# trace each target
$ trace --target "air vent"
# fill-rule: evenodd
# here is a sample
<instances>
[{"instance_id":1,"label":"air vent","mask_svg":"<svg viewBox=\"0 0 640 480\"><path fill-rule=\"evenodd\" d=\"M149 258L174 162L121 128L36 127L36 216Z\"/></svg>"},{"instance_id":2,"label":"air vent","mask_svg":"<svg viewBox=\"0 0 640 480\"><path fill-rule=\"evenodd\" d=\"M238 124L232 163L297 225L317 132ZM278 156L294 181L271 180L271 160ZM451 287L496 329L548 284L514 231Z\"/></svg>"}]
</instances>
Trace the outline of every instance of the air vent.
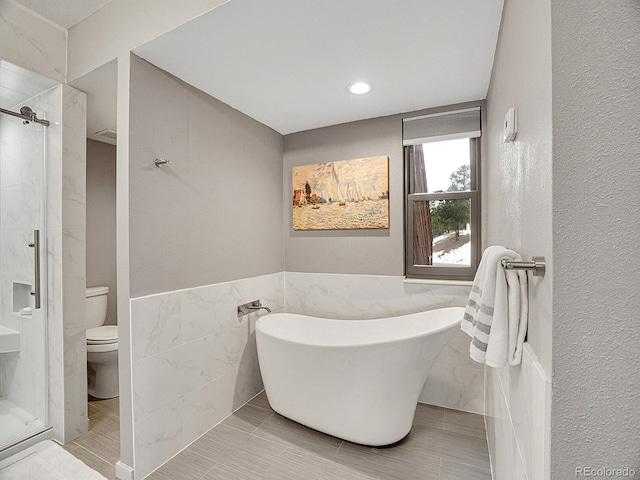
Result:
<instances>
[{"instance_id":1,"label":"air vent","mask_svg":"<svg viewBox=\"0 0 640 480\"><path fill-rule=\"evenodd\" d=\"M96 136L100 136L114 140L117 140L117 132L115 129L107 128L102 130L95 133Z\"/></svg>"}]
</instances>

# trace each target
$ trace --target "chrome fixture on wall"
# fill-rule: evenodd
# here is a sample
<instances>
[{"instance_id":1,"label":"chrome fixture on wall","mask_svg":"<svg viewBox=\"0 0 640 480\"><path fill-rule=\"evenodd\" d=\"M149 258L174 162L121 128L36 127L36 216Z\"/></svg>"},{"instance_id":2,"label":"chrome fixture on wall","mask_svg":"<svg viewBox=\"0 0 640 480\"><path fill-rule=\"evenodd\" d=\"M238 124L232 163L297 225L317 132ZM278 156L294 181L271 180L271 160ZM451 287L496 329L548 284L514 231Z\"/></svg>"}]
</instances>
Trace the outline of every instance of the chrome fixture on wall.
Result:
<instances>
[{"instance_id":1,"label":"chrome fixture on wall","mask_svg":"<svg viewBox=\"0 0 640 480\"><path fill-rule=\"evenodd\" d=\"M41 279L40 256L40 230L36 229L33 231L34 237L33 242L28 244L29 247L34 248L34 292L31 293L35 298L35 309L41 309Z\"/></svg>"},{"instance_id":2,"label":"chrome fixture on wall","mask_svg":"<svg viewBox=\"0 0 640 480\"><path fill-rule=\"evenodd\" d=\"M247 315L253 312L259 311L259 310L263 309L267 311L267 313L271 313L271 309L262 305L260 300L257 300L238 306L237 311L237 316L239 317Z\"/></svg>"},{"instance_id":3,"label":"chrome fixture on wall","mask_svg":"<svg viewBox=\"0 0 640 480\"><path fill-rule=\"evenodd\" d=\"M23 124L28 124L31 122L38 123L47 127L51 124L48 120L38 119L36 114L31 108L27 106L22 106L19 113L4 109L0 107L0 113L7 114L24 120Z\"/></svg>"},{"instance_id":4,"label":"chrome fixture on wall","mask_svg":"<svg viewBox=\"0 0 640 480\"><path fill-rule=\"evenodd\" d=\"M171 164L171 161L167 159L163 158L156 158L154 161L155 166L159 168L163 165L167 164Z\"/></svg>"},{"instance_id":5,"label":"chrome fixture on wall","mask_svg":"<svg viewBox=\"0 0 640 480\"><path fill-rule=\"evenodd\" d=\"M545 257L541 256L533 256L531 262L502 260L502 265L504 269L511 270L522 270L534 272L533 273L534 276L544 276L545 272L546 265L546 261Z\"/></svg>"}]
</instances>

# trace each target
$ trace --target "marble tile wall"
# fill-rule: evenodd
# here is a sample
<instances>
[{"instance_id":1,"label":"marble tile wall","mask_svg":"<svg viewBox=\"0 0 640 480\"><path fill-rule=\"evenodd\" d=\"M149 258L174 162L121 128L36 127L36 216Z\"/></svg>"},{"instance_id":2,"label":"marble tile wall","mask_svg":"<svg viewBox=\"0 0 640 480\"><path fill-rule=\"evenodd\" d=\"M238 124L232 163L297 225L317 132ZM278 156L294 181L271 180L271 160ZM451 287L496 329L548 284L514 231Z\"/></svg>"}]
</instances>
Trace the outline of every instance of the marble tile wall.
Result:
<instances>
[{"instance_id":1,"label":"marble tile wall","mask_svg":"<svg viewBox=\"0 0 640 480\"><path fill-rule=\"evenodd\" d=\"M42 310L34 310L31 315L20 315L15 312L24 306L34 307L33 298L29 294L34 284L34 251L28 245L33 239L33 230L41 226L43 216L42 209L44 170L43 166L44 140L43 127L33 124L25 125L18 119L2 115L0 122L0 247L0 324L21 332L21 348L19 352L3 354L0 359L0 395L30 413L33 422L45 422L47 404L46 377L46 328ZM14 288L17 284L24 289L22 299L17 298L14 306ZM40 99L36 97L30 103L41 117L44 113L39 107Z\"/></svg>"},{"instance_id":2,"label":"marble tile wall","mask_svg":"<svg viewBox=\"0 0 640 480\"><path fill-rule=\"evenodd\" d=\"M56 439L65 443L87 432L85 305L85 198L86 94L65 85L60 85L40 96L41 105L51 123L47 130L48 153L47 172L47 308L49 347L48 351L49 369L49 403L50 423L54 430Z\"/></svg>"},{"instance_id":3,"label":"marble tile wall","mask_svg":"<svg viewBox=\"0 0 640 480\"><path fill-rule=\"evenodd\" d=\"M498 369L486 368L486 427L494 480L548 480L550 476L550 454L549 445L551 393L551 384L529 344L525 344L521 366Z\"/></svg>"},{"instance_id":4,"label":"marble tile wall","mask_svg":"<svg viewBox=\"0 0 640 480\"><path fill-rule=\"evenodd\" d=\"M381 318L452 306L465 306L471 286L459 285L445 285L404 282L402 276L353 275L285 272L285 311L330 318L351 319ZM420 402L476 413L484 413L484 367L472 361L468 353L470 338L459 331L435 360L420 397Z\"/></svg>"},{"instance_id":5,"label":"marble tile wall","mask_svg":"<svg viewBox=\"0 0 640 480\"><path fill-rule=\"evenodd\" d=\"M87 432L86 328L85 315L86 300L85 296L86 282L86 128L86 94L67 85L62 85L62 106L63 116L62 159L61 222L62 236L60 253L62 265L62 317L61 322L64 326L64 347L63 351L65 400L64 415L64 433L66 442Z\"/></svg>"},{"instance_id":6,"label":"marble tile wall","mask_svg":"<svg viewBox=\"0 0 640 480\"><path fill-rule=\"evenodd\" d=\"M15 2L0 0L0 57L13 63L35 71L60 82L65 82L66 67L67 34L64 29L33 15L26 9Z\"/></svg>"},{"instance_id":7,"label":"marble tile wall","mask_svg":"<svg viewBox=\"0 0 640 480\"><path fill-rule=\"evenodd\" d=\"M284 272L132 299L130 303L131 311L135 461L136 478L142 478L163 463L245 403L263 388L257 358L254 326L259 314L254 313L239 320L236 313L237 305L259 299L274 311L282 311L284 304Z\"/></svg>"}]
</instances>

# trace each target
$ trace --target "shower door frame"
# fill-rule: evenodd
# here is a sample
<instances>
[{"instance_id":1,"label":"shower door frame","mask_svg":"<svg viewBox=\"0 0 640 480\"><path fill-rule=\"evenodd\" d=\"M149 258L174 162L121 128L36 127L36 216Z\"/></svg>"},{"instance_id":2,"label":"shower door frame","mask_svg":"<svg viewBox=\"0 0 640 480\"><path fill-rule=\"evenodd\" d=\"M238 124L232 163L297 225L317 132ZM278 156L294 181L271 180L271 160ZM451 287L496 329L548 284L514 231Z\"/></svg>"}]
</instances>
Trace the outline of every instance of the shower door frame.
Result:
<instances>
[{"instance_id":1,"label":"shower door frame","mask_svg":"<svg viewBox=\"0 0 640 480\"><path fill-rule=\"evenodd\" d=\"M34 229L33 240L27 246L33 248L33 267L32 290L33 302L29 302L33 309L30 317L17 313L14 303L16 295L3 301L11 307L4 314L18 316L20 323L20 353L29 353L25 346L29 342L42 349L38 363L41 367L34 385L40 386L33 393L39 397L40 404L37 412L24 411L37 418L36 412L42 414L40 426L19 431L0 446L0 461L40 441L53 438L53 432L50 419L49 358L48 293L48 214L48 186L49 178L48 164L49 156L48 121L38 119L35 115L31 117L2 109L0 113L22 118L25 128L42 128L40 164L38 169L40 177L38 226ZM29 332L25 333L27 319L39 325L41 338L36 342L25 338ZM11 277L12 292L4 291L0 294L12 296L16 283L20 284L20 275L13 273ZM27 162L26 153L22 150L18 162ZM4 205L0 205L0 216L5 215ZM0 243L0 251L6 252L7 246ZM24 401L20 404L16 403L17 407L22 408ZM15 230L28 230L20 227ZM14 324L19 322L13 318ZM34 101L35 97L27 101ZM2 238L6 241L6 235ZM8 118L2 115L3 119Z\"/></svg>"}]
</instances>

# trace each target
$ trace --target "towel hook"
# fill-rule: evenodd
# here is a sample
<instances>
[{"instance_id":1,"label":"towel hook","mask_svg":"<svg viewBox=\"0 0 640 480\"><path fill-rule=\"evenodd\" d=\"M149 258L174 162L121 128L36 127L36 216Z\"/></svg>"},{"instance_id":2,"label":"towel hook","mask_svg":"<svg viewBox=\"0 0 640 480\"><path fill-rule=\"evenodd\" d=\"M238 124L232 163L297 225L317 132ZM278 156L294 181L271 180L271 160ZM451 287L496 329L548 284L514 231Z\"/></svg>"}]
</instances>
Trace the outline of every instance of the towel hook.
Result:
<instances>
[{"instance_id":1,"label":"towel hook","mask_svg":"<svg viewBox=\"0 0 640 480\"><path fill-rule=\"evenodd\" d=\"M512 261L503 259L501 262L503 267L508 270L522 270L534 272L533 273L534 276L544 276L546 267L546 261L545 257L541 256L533 256L531 262L517 261Z\"/></svg>"},{"instance_id":2,"label":"towel hook","mask_svg":"<svg viewBox=\"0 0 640 480\"><path fill-rule=\"evenodd\" d=\"M170 160L163 158L156 158L154 161L155 166L159 168L163 165L166 164L170 164L171 162Z\"/></svg>"}]
</instances>

